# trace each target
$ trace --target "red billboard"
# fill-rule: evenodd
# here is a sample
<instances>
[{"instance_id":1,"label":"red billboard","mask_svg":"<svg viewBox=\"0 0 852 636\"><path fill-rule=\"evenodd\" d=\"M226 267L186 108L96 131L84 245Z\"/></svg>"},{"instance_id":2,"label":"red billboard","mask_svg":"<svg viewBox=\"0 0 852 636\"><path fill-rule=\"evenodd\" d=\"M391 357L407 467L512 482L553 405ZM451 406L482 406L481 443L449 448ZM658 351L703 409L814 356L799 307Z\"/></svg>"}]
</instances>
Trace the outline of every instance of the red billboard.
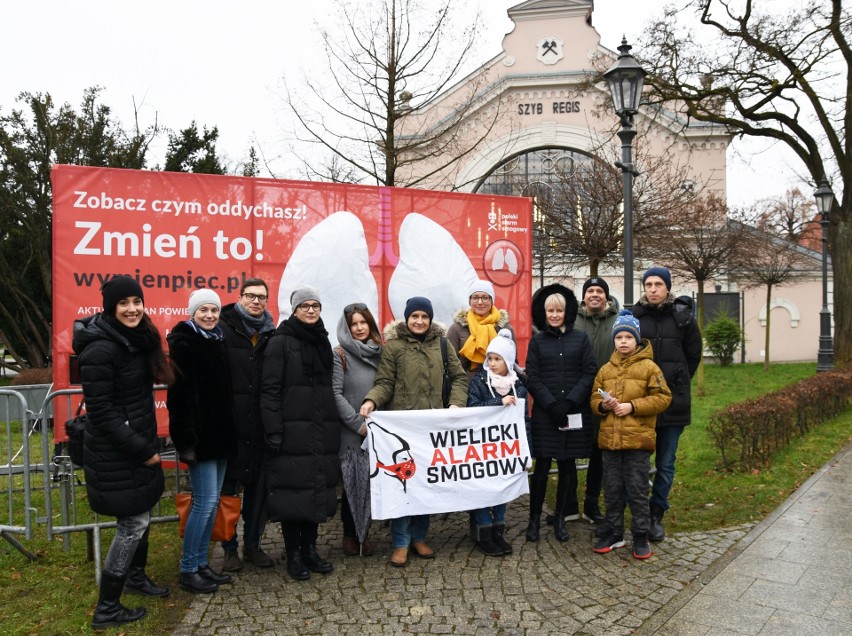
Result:
<instances>
[{"instance_id":1,"label":"red billboard","mask_svg":"<svg viewBox=\"0 0 852 636\"><path fill-rule=\"evenodd\" d=\"M290 314L289 296L294 288L307 284L318 289L322 298L324 323L333 339L342 308L352 302L364 302L376 312L380 326L401 316L407 298L420 294L433 300L435 320L448 326L455 311L467 306L467 287L479 277L494 283L496 307L508 309L519 341L518 353L522 361L530 335L532 207L531 199L396 188L58 165L53 168L53 351L55 388L68 387L73 320L101 310L100 285L116 273L136 277L144 290L146 310L165 336L177 322L188 319L187 302L191 290L210 287L218 292L224 305L237 300L241 281L255 276L266 280L270 290L269 310L277 323Z\"/></svg>"}]
</instances>

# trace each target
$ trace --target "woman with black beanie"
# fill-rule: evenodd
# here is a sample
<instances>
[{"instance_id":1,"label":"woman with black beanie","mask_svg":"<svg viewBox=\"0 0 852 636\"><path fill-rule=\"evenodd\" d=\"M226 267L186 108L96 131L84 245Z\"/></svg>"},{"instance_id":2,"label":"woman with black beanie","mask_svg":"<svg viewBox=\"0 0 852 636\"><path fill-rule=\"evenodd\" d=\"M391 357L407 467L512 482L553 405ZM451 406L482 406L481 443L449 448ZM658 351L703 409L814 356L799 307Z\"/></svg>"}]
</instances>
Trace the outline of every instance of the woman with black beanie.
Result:
<instances>
[{"instance_id":1,"label":"woman with black beanie","mask_svg":"<svg viewBox=\"0 0 852 636\"><path fill-rule=\"evenodd\" d=\"M146 616L145 608L128 609L119 602L123 590L144 595L166 597L170 591L152 582L144 571L147 562L150 510L158 501L164 489L164 478L160 463L153 384L171 382L171 373L164 354L160 334L145 311L143 291L137 281L127 275L109 278L102 288L103 312L74 322L73 348L77 354L88 420L84 440L84 464L88 500L95 513L117 517L116 532L103 565L98 602L93 615L92 628L98 630L139 620Z\"/></svg>"}]
</instances>

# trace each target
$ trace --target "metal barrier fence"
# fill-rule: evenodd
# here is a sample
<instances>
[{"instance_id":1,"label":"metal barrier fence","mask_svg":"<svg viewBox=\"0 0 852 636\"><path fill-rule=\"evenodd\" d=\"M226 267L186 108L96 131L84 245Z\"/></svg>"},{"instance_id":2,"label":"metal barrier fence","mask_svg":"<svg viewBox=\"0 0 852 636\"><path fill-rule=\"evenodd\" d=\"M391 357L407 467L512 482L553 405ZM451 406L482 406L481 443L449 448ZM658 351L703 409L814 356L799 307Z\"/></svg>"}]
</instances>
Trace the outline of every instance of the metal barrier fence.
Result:
<instances>
[{"instance_id":1,"label":"metal barrier fence","mask_svg":"<svg viewBox=\"0 0 852 636\"><path fill-rule=\"evenodd\" d=\"M0 464L0 474L5 482L6 510L6 523L0 523L0 536L31 560L38 558L16 539L15 535L23 535L28 541L33 538L36 527L44 527L48 540L62 535L64 550L71 550L71 538L74 533L85 533L89 559L94 561L96 580L101 581L101 530L116 527L116 521L103 521L86 507L78 511L78 491L85 488L83 469L73 464L65 451L65 444L56 444L54 438L54 419L64 422L74 417L74 396L83 395L80 388L51 391L49 387L37 412L29 408L25 395L13 389L0 389L0 415L3 419L2 444L6 452L6 464ZM173 451L161 453L168 494L170 482L175 484L172 492L180 492L181 473ZM178 520L177 515L162 513L162 498L152 512L151 523L170 523ZM588 465L579 462L577 470L585 470ZM40 487L34 480L39 473L42 477ZM33 463L33 453L41 456ZM5 495L0 488L0 499ZM38 443L31 443L36 436Z\"/></svg>"},{"instance_id":2,"label":"metal barrier fence","mask_svg":"<svg viewBox=\"0 0 852 636\"><path fill-rule=\"evenodd\" d=\"M99 583L101 572L101 533L103 529L116 527L115 520L105 521L86 507L78 510L78 502L85 491L83 468L74 465L65 450L65 443L55 443L54 419L64 422L74 417L74 396L82 395L81 388L48 391L37 411L30 409L23 393L10 389L0 389L0 415L3 419L2 444L5 450L5 463L0 465L0 472L6 487L0 491L0 498L7 497L6 523L0 524L3 538L29 559L37 559L13 535L22 535L28 540L32 540L36 528L44 528L48 540L62 535L64 550L71 550L71 538L74 533L85 533L89 559L95 561L95 576ZM181 473L173 453L161 453L168 491L172 482L176 493L180 490ZM153 510L151 523L170 523L178 520L177 514L163 514L162 499Z\"/></svg>"}]
</instances>

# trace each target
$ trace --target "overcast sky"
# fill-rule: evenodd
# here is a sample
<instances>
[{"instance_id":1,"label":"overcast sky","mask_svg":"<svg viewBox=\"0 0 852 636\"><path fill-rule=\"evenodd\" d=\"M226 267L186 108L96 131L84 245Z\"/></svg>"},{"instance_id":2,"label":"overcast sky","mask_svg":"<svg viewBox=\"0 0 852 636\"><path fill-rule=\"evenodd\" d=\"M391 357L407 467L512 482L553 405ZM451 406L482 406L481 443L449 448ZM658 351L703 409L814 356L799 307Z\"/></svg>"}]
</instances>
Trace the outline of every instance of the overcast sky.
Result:
<instances>
[{"instance_id":1,"label":"overcast sky","mask_svg":"<svg viewBox=\"0 0 852 636\"><path fill-rule=\"evenodd\" d=\"M177 130L196 120L200 126L219 126L219 150L232 164L245 158L250 143L257 139L269 159L280 156L288 146L288 132L292 127L281 101L281 77L297 77L300 69L325 59L313 25L317 20L327 24L334 12L335 0L269 0L264 2L257 0L148 0L144 2L35 0L5 3L2 12L5 28L0 43L0 111L8 113L20 91L49 91L57 102L67 101L76 107L85 88L95 85L104 87L102 101L112 107L125 126L130 126L135 98L143 125L157 117L160 123ZM733 204L746 204L760 197L782 195L789 186L801 184L778 147L737 141L728 153L728 196ZM593 20L603 45L615 50L623 34L634 42L649 18L662 10L665 0L596 0ZM501 37L513 27L505 12L520 0L471 0L462 3L471 11L481 8L485 23L479 54L483 63L501 51ZM162 162L165 138L155 149L151 163ZM280 158L277 165L297 165Z\"/></svg>"}]
</instances>

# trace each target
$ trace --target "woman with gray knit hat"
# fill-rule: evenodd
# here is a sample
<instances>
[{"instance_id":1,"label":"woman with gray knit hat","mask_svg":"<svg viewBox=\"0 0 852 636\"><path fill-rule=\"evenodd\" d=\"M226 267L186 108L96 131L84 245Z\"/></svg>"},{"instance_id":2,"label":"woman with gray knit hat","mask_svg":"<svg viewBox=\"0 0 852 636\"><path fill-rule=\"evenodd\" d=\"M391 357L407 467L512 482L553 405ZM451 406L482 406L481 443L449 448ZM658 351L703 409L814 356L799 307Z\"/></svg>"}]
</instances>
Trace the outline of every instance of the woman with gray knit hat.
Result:
<instances>
[{"instance_id":1,"label":"woman with gray knit hat","mask_svg":"<svg viewBox=\"0 0 852 636\"><path fill-rule=\"evenodd\" d=\"M176 381L168 389L169 432L181 461L189 467L193 493L191 509L185 527L179 582L181 589L195 593L215 592L219 585L231 582L231 577L211 570L208 561L209 545L227 462L236 447L229 368L223 344L224 335L219 325L221 302L217 293L209 289L197 289L190 294L188 305L190 319L177 323L167 338Z\"/></svg>"},{"instance_id":2,"label":"woman with gray knit hat","mask_svg":"<svg viewBox=\"0 0 852 636\"><path fill-rule=\"evenodd\" d=\"M99 514L117 517L115 534L103 564L98 601L92 619L92 628L98 630L140 620L147 614L144 607L129 609L119 602L123 591L158 597L168 596L169 590L152 582L146 573L150 511L163 494L164 480L160 462L153 384L171 381L171 371L165 357L159 332L145 311L143 290L136 280L128 276L115 276L102 286L103 312L74 322L73 348L77 355L88 420L85 431L84 452L87 497L92 510Z\"/></svg>"},{"instance_id":3,"label":"woman with gray knit hat","mask_svg":"<svg viewBox=\"0 0 852 636\"><path fill-rule=\"evenodd\" d=\"M334 516L336 509L336 488L339 472L340 422L332 388L333 354L322 319L320 294L316 289L305 286L295 289L291 295L292 314L280 324L269 341L263 363L260 404L261 415L266 441L267 460L265 465L268 495L267 504L269 520L282 522L288 574L295 580L307 580L312 572L326 574L333 570L332 564L320 557L316 549L319 524Z\"/></svg>"},{"instance_id":4,"label":"woman with gray knit hat","mask_svg":"<svg viewBox=\"0 0 852 636\"><path fill-rule=\"evenodd\" d=\"M403 320L396 320L384 328L386 342L376 374L375 384L365 397L359 412L365 419L376 408L391 410L435 409L444 408L442 392L444 367L441 342L444 336L444 328L433 322L434 312L431 300L420 295L407 299ZM390 520L393 549L390 562L393 567L406 567L410 549L422 559L432 559L436 554L426 542L430 521L429 515L412 515ZM467 401L468 381L459 359L448 346L447 365L451 383L448 408L464 407Z\"/></svg>"}]
</instances>

